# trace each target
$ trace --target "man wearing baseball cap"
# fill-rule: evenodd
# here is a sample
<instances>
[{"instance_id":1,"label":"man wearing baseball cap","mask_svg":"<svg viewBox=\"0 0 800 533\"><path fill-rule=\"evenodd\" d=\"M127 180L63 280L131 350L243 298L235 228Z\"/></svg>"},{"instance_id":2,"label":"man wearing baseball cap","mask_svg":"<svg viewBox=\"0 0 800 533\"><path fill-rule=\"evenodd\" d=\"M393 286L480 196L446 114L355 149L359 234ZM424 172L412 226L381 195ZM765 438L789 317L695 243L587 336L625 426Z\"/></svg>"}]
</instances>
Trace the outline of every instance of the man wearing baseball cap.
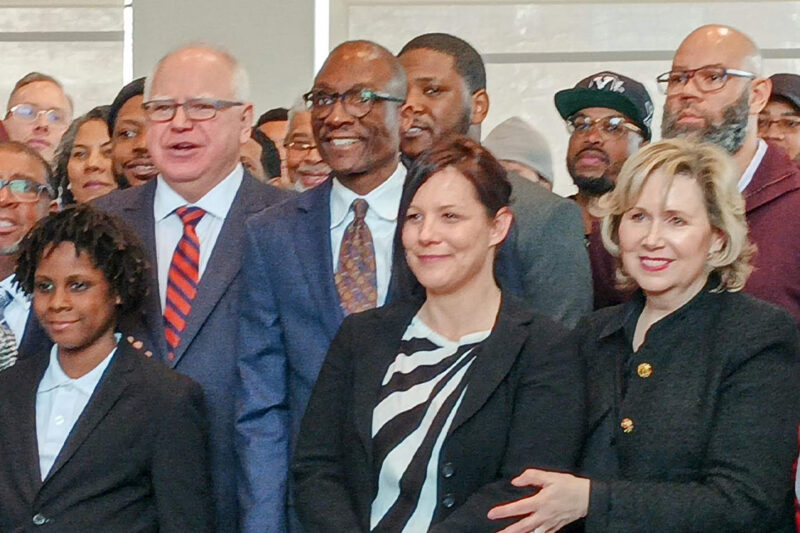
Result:
<instances>
[{"instance_id":1,"label":"man wearing baseball cap","mask_svg":"<svg viewBox=\"0 0 800 533\"><path fill-rule=\"evenodd\" d=\"M769 76L772 83L772 91L766 107L759 113L758 124L758 131L759 137L770 143L780 146L787 152L790 158L796 161L800 161L800 76L787 73L782 73Z\"/></svg>"},{"instance_id":2,"label":"man wearing baseball cap","mask_svg":"<svg viewBox=\"0 0 800 533\"><path fill-rule=\"evenodd\" d=\"M592 207L598 198L613 189L616 178L624 162L651 138L651 124L654 106L648 92L641 83L617 73L605 71L590 76L578 82L574 88L560 91L555 95L555 106L566 122L570 136L566 162L569 173L578 188L578 193L574 198L582 209L593 279L595 309L617 304L627 299L627 295L616 288L615 261L603 246L600 234L600 220L592 215Z\"/></svg>"}]
</instances>

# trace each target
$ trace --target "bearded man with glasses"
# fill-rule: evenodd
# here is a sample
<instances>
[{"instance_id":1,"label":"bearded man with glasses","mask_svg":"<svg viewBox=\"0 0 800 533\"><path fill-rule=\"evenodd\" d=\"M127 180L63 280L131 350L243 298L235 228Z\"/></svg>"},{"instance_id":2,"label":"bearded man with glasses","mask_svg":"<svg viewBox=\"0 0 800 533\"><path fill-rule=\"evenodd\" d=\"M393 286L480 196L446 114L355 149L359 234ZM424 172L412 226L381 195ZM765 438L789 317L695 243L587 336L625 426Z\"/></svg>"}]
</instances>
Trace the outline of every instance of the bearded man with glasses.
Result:
<instances>
[{"instance_id":1,"label":"bearded man with glasses","mask_svg":"<svg viewBox=\"0 0 800 533\"><path fill-rule=\"evenodd\" d=\"M637 81L615 72L603 71L592 75L578 82L573 88L560 91L555 95L555 106L565 122L570 135L566 159L567 169L579 191L573 198L581 208L592 273L594 310L626 301L628 294L616 288L616 261L604 248L600 234L601 220L596 216L595 205L599 198L613 189L616 178L626 160L651 139L651 124L654 107L646 88Z\"/></svg>"},{"instance_id":2,"label":"bearded man with glasses","mask_svg":"<svg viewBox=\"0 0 800 533\"><path fill-rule=\"evenodd\" d=\"M800 224L800 170L783 149L758 138L758 119L770 99L772 80L761 75L762 59L759 49L748 36L733 28L720 25L706 25L695 30L684 39L675 54L671 70L656 78L666 97L661 133L664 138L680 137L717 144L733 156L739 171L738 188L745 198L750 240L759 248L753 263L754 271L743 290L748 293L786 308L800 322L800 241L797 237L797 228Z\"/></svg>"}]
</instances>

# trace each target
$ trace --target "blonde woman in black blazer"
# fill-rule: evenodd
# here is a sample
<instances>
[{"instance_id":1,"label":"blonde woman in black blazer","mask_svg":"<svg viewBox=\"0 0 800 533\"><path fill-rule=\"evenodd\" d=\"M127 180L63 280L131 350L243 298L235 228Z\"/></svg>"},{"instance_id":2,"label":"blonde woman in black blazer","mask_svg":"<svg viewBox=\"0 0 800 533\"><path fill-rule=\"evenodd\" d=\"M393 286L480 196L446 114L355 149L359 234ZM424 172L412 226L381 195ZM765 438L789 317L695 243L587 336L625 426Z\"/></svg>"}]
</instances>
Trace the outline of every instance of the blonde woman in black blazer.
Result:
<instances>
[{"instance_id":1,"label":"blonde woman in black blazer","mask_svg":"<svg viewBox=\"0 0 800 533\"><path fill-rule=\"evenodd\" d=\"M627 161L607 202L610 213L604 221L603 237L611 253L618 257L622 276L640 288L628 303L596 312L581 323L575 333L587 368L588 438L582 454L582 477L529 468L514 483L541 489L537 495L492 510L491 517L526 516L502 533L555 531L581 517L586 532L794 532L792 466L796 453L796 430L800 416L800 348L796 323L786 311L737 291L745 287L752 248L748 241L743 200L737 189L738 173L731 158L717 147L675 139L652 144Z\"/></svg>"},{"instance_id":2,"label":"blonde woman in black blazer","mask_svg":"<svg viewBox=\"0 0 800 533\"><path fill-rule=\"evenodd\" d=\"M401 204L397 243L402 243L410 273L400 283L419 283L421 299L411 302L400 302L348 317L333 342L303 420L293 465L296 510L306 531L327 532L495 531L497 525L485 517L491 506L530 492L512 487L508 481L526 463L568 471L576 461L581 439L583 403L582 377L574 349L559 326L499 290L493 275L495 249L507 234L512 218L507 206L510 188L497 161L474 141L461 137L444 141L412 166Z\"/></svg>"}]
</instances>

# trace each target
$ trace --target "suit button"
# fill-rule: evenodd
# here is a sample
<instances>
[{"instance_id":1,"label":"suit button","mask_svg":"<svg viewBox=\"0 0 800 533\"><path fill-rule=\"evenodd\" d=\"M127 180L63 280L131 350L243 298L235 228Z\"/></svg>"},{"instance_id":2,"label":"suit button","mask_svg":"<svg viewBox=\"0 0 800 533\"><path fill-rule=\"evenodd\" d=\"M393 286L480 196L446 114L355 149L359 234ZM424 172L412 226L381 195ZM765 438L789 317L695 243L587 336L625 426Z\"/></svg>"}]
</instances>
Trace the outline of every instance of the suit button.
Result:
<instances>
[{"instance_id":1,"label":"suit button","mask_svg":"<svg viewBox=\"0 0 800 533\"><path fill-rule=\"evenodd\" d=\"M450 478L454 475L455 471L453 464L451 462L447 462L442 465L441 470L442 476L445 478Z\"/></svg>"},{"instance_id":2,"label":"suit button","mask_svg":"<svg viewBox=\"0 0 800 533\"><path fill-rule=\"evenodd\" d=\"M443 497L442 501L442 505L446 508L452 508L455 503L455 498L453 494L449 493Z\"/></svg>"},{"instance_id":3,"label":"suit button","mask_svg":"<svg viewBox=\"0 0 800 533\"><path fill-rule=\"evenodd\" d=\"M649 363L642 363L638 365L637 370L639 377L646 379L651 376L653 372L653 366Z\"/></svg>"},{"instance_id":4,"label":"suit button","mask_svg":"<svg viewBox=\"0 0 800 533\"><path fill-rule=\"evenodd\" d=\"M39 526L43 525L48 522L48 520L44 515L36 513L32 518L32 521L34 525Z\"/></svg>"},{"instance_id":5,"label":"suit button","mask_svg":"<svg viewBox=\"0 0 800 533\"><path fill-rule=\"evenodd\" d=\"M629 418L623 418L620 424L620 426L622 429L624 433L628 434L634 431L634 422Z\"/></svg>"}]
</instances>

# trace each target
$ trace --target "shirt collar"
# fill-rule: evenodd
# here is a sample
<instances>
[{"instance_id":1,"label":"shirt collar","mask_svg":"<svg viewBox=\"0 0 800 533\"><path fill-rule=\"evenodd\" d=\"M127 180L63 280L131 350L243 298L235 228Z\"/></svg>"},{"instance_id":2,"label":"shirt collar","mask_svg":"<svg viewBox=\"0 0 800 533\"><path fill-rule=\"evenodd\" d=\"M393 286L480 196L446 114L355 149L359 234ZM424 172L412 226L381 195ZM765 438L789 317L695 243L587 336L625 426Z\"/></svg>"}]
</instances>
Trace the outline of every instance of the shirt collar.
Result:
<instances>
[{"instance_id":1,"label":"shirt collar","mask_svg":"<svg viewBox=\"0 0 800 533\"><path fill-rule=\"evenodd\" d=\"M396 222L406 173L406 168L399 163L391 176L377 187L365 195L359 195L345 186L336 178L332 179L331 200L331 230L343 223L350 209L350 205L357 198L362 198L367 201L370 210L382 219L391 222Z\"/></svg>"},{"instance_id":2,"label":"shirt collar","mask_svg":"<svg viewBox=\"0 0 800 533\"><path fill-rule=\"evenodd\" d=\"M242 165L238 163L233 171L224 179L195 203L189 203L166 182L160 173L157 178L157 183L153 207L155 220L157 223L170 215L178 208L187 205L199 207L212 216L224 220L228 213L242 182L244 173Z\"/></svg>"},{"instance_id":3,"label":"shirt collar","mask_svg":"<svg viewBox=\"0 0 800 533\"><path fill-rule=\"evenodd\" d=\"M21 305L26 309L30 309L30 300L21 289L18 283L14 282L14 274L11 274L0 282L0 290L6 290L12 297L14 301Z\"/></svg>"},{"instance_id":4,"label":"shirt collar","mask_svg":"<svg viewBox=\"0 0 800 533\"><path fill-rule=\"evenodd\" d=\"M71 384L86 396L91 396L117 350L116 346L96 367L86 374L76 379L70 378L63 370L58 359L58 345L54 344L51 349L49 364L40 382L38 390L39 393L47 392L66 385ZM118 344L122 336L117 333L115 337Z\"/></svg>"},{"instance_id":5,"label":"shirt collar","mask_svg":"<svg viewBox=\"0 0 800 533\"><path fill-rule=\"evenodd\" d=\"M758 167L759 167L768 147L767 143L761 139L758 139L758 145L757 150L750 163L741 177L737 185L739 192L743 192L751 182Z\"/></svg>"}]
</instances>

